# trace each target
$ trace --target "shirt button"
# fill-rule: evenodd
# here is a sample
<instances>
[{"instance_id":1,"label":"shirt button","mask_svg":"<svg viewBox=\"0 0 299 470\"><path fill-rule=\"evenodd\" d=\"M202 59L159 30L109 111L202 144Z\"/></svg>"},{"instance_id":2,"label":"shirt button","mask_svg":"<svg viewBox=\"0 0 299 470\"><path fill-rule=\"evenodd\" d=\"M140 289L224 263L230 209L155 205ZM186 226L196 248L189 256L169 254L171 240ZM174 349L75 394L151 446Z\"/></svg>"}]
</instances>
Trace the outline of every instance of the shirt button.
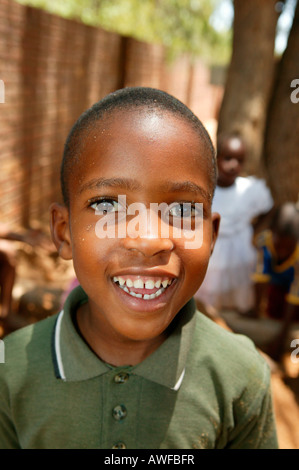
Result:
<instances>
[{"instance_id":1,"label":"shirt button","mask_svg":"<svg viewBox=\"0 0 299 470\"><path fill-rule=\"evenodd\" d=\"M112 411L113 418L118 421L120 421L126 417L127 415L127 411L125 406L123 405L118 405L114 407Z\"/></svg>"},{"instance_id":2,"label":"shirt button","mask_svg":"<svg viewBox=\"0 0 299 470\"><path fill-rule=\"evenodd\" d=\"M115 443L112 447L112 449L126 449L126 447L125 443L121 442L119 442Z\"/></svg>"},{"instance_id":3,"label":"shirt button","mask_svg":"<svg viewBox=\"0 0 299 470\"><path fill-rule=\"evenodd\" d=\"M121 372L116 375L115 374L114 381L115 383L120 384L127 382L129 378L129 374L124 372Z\"/></svg>"}]
</instances>

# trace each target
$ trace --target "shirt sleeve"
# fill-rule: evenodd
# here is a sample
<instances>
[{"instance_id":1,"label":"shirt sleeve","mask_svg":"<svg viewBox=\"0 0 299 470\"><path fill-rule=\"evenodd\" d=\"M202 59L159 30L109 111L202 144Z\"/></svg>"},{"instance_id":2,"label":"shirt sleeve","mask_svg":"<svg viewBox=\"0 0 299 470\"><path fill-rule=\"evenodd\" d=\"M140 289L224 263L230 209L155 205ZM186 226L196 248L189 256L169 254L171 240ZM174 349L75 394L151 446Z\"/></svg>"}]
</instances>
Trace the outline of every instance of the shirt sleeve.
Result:
<instances>
[{"instance_id":1,"label":"shirt sleeve","mask_svg":"<svg viewBox=\"0 0 299 470\"><path fill-rule=\"evenodd\" d=\"M264 370L264 379L258 389L254 383L245 390L243 394L234 405L234 413L236 425L229 437L227 448L232 449L279 449L271 389L271 378L270 369L265 361Z\"/></svg>"},{"instance_id":2,"label":"shirt sleeve","mask_svg":"<svg viewBox=\"0 0 299 470\"><path fill-rule=\"evenodd\" d=\"M5 364L0 364L0 422L0 449L19 449L20 447L16 430L12 419L11 412L9 404L9 393L7 385L5 381L4 374Z\"/></svg>"},{"instance_id":3,"label":"shirt sleeve","mask_svg":"<svg viewBox=\"0 0 299 470\"><path fill-rule=\"evenodd\" d=\"M254 178L254 183L252 187L254 198L254 212L253 217L266 213L273 207L273 199L270 190L263 179Z\"/></svg>"}]
</instances>

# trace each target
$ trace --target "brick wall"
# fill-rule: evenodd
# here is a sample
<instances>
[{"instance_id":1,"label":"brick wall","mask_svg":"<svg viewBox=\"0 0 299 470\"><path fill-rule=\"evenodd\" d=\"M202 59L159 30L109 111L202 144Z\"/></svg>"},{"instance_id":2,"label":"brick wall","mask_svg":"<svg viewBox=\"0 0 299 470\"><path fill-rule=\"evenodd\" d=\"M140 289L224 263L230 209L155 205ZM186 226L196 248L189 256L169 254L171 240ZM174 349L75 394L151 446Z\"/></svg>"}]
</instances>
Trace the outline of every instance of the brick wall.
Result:
<instances>
[{"instance_id":1,"label":"brick wall","mask_svg":"<svg viewBox=\"0 0 299 470\"><path fill-rule=\"evenodd\" d=\"M0 103L0 190L1 194L0 221L9 223L13 226L28 226L35 220L48 221L48 208L52 200L60 200L59 169L65 138L76 118L90 105L111 91L124 86L144 85L161 88L173 94L190 106L204 121L216 116L219 103L219 88L209 84L209 71L200 63L191 65L186 57L173 64L166 64L164 49L160 46L147 44L75 22L63 19L40 10L20 5L10 0L0 0L0 78L5 84L5 103Z\"/></svg>"},{"instance_id":2,"label":"brick wall","mask_svg":"<svg viewBox=\"0 0 299 470\"><path fill-rule=\"evenodd\" d=\"M159 88L172 94L189 106L196 115L204 122L217 118L220 103L222 99L223 89L223 85L212 85L210 78L210 70L199 60L191 62L187 56L181 57L174 62L169 63L164 47L157 45L148 44L132 39L127 39L125 49L126 53L125 64L125 86L151 86Z\"/></svg>"}]
</instances>

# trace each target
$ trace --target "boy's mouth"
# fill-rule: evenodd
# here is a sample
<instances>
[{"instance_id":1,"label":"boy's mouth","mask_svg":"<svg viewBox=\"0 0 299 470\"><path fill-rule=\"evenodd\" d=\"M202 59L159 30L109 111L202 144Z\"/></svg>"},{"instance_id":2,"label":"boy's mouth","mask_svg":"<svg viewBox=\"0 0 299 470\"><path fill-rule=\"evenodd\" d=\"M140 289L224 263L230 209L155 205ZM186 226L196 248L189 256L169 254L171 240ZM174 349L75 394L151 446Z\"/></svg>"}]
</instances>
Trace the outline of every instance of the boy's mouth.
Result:
<instances>
[{"instance_id":1,"label":"boy's mouth","mask_svg":"<svg viewBox=\"0 0 299 470\"><path fill-rule=\"evenodd\" d=\"M145 276L127 275L122 276L113 276L113 282L125 292L133 297L145 300L152 300L157 298L161 296L166 290L174 281L174 278L166 277L151 277Z\"/></svg>"}]
</instances>

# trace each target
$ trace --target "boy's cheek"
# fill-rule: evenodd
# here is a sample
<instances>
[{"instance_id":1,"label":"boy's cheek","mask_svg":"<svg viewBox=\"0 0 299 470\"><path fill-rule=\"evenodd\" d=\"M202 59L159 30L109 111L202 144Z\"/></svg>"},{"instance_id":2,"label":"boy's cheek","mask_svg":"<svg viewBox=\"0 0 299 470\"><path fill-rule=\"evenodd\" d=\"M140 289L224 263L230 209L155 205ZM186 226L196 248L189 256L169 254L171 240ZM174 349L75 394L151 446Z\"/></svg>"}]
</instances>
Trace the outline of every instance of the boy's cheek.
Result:
<instances>
[{"instance_id":1,"label":"boy's cheek","mask_svg":"<svg viewBox=\"0 0 299 470\"><path fill-rule=\"evenodd\" d=\"M204 237L201 245L199 248L187 249L186 246L185 241L181 241L181 245L177 247L177 253L183 265L185 274L187 278L195 281L195 284L202 277L204 276L207 269L210 257L210 253L211 249L210 240L206 241Z\"/></svg>"},{"instance_id":2,"label":"boy's cheek","mask_svg":"<svg viewBox=\"0 0 299 470\"><path fill-rule=\"evenodd\" d=\"M74 267L87 272L89 271L96 270L98 274L100 269L101 273L109 263L114 263L118 249L117 244L117 240L113 239L98 239L95 234L89 231L88 233L82 234L74 239L72 249Z\"/></svg>"}]
</instances>

